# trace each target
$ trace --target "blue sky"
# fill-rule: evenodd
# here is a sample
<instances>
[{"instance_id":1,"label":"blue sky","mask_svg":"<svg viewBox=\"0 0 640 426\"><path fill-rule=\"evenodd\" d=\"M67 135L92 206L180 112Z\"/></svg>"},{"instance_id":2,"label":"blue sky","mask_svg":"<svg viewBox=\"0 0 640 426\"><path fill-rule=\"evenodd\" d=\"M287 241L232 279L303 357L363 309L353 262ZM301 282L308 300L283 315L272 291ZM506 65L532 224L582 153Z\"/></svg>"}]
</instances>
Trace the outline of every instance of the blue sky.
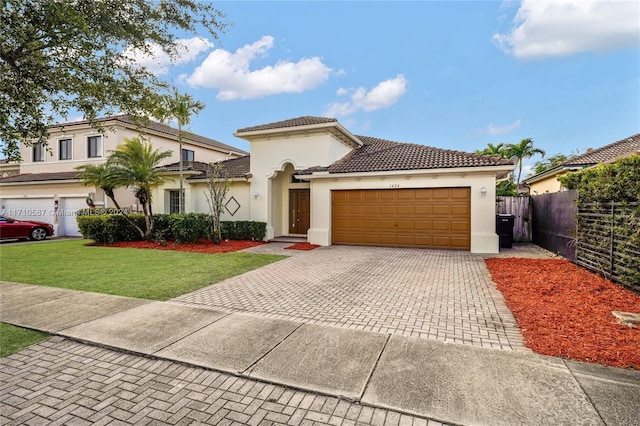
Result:
<instances>
[{"instance_id":1,"label":"blue sky","mask_svg":"<svg viewBox=\"0 0 640 426\"><path fill-rule=\"evenodd\" d=\"M173 65L164 58L141 59L141 63L156 70L159 75L208 105L192 122L192 131L247 150L249 144L231 135L239 128L307 115L336 117L352 133L469 152L486 147L486 143L513 143L529 137L549 155L602 146L640 131L640 1L578 1L556 2L431 1L413 2L293 2L215 2L233 25L218 40L185 39L185 55Z\"/></svg>"}]
</instances>

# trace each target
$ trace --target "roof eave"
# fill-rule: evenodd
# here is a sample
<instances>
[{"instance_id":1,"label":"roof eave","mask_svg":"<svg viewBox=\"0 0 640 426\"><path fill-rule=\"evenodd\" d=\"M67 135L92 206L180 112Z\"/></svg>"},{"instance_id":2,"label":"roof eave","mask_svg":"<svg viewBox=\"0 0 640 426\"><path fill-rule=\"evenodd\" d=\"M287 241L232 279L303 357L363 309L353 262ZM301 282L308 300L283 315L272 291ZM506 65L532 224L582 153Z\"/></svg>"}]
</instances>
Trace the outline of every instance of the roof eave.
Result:
<instances>
[{"instance_id":1,"label":"roof eave","mask_svg":"<svg viewBox=\"0 0 640 426\"><path fill-rule=\"evenodd\" d=\"M296 175L297 178L305 180L324 179L363 177L390 176L415 175L433 175L456 174L473 174L490 173L498 176L504 173L513 171L514 167L511 165L500 165L496 166L461 167L451 168L418 169L406 170L377 171L367 172L339 173L332 173L324 171L314 173L307 175Z\"/></svg>"},{"instance_id":2,"label":"roof eave","mask_svg":"<svg viewBox=\"0 0 640 426\"><path fill-rule=\"evenodd\" d=\"M25 185L48 184L59 184L78 183L80 180L77 178L68 178L66 179L57 179L41 180L27 181L7 182L3 182L0 179L0 186L10 186Z\"/></svg>"},{"instance_id":3,"label":"roof eave","mask_svg":"<svg viewBox=\"0 0 640 426\"><path fill-rule=\"evenodd\" d=\"M589 166L590 165L560 165L553 168L525 179L521 182L531 184L557 175L563 173L580 170Z\"/></svg>"},{"instance_id":4,"label":"roof eave","mask_svg":"<svg viewBox=\"0 0 640 426\"><path fill-rule=\"evenodd\" d=\"M187 175L192 176L197 175L203 173L203 171L183 169L183 175ZM178 170L162 170L164 171L159 171L158 175L173 175L178 174L181 172Z\"/></svg>"},{"instance_id":5,"label":"roof eave","mask_svg":"<svg viewBox=\"0 0 640 426\"><path fill-rule=\"evenodd\" d=\"M236 132L233 134L234 136L251 142L253 140L259 137L268 137L278 135L283 135L289 133L304 133L327 129L329 130L334 129L346 137L345 142L355 148L363 145L363 142L345 128L337 121L320 123L290 127L283 127L271 129L256 130L252 131Z\"/></svg>"},{"instance_id":6,"label":"roof eave","mask_svg":"<svg viewBox=\"0 0 640 426\"><path fill-rule=\"evenodd\" d=\"M236 177L232 177L228 178L228 181L233 182L249 182L251 178L250 176L234 176ZM188 182L195 183L202 183L207 182L210 180L206 177L199 177L197 178L192 178L188 179ZM219 179L219 181L223 181L225 179Z\"/></svg>"}]
</instances>

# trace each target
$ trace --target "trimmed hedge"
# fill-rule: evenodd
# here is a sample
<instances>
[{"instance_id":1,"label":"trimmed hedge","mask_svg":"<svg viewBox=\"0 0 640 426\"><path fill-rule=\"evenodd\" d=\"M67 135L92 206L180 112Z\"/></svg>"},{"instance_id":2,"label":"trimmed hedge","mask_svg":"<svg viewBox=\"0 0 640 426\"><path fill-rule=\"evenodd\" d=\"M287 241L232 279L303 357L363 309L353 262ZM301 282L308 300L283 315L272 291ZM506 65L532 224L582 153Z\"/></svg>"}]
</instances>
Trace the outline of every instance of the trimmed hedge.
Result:
<instances>
[{"instance_id":1,"label":"trimmed hedge","mask_svg":"<svg viewBox=\"0 0 640 426\"><path fill-rule=\"evenodd\" d=\"M578 206L576 244L576 263L583 266L623 283L636 291L640 291L640 271L638 267L640 260L640 156L623 157L613 163L603 164L559 177L560 181L567 189L578 189Z\"/></svg>"},{"instance_id":2,"label":"trimmed hedge","mask_svg":"<svg viewBox=\"0 0 640 426\"><path fill-rule=\"evenodd\" d=\"M153 216L154 222L154 239L161 241L172 239L182 243L194 242L201 238L211 239L213 222L210 215L202 213L188 213L183 215L177 214L157 214ZM127 222L123 215L117 214L98 214L91 212L90 214L80 215L77 218L79 229L84 238L91 239L102 244L111 244L118 241L133 241L142 239L138 231ZM262 241L266 234L266 223L250 221L222 221L221 228L223 239ZM144 216L139 214L128 215L141 229L145 229Z\"/></svg>"},{"instance_id":3,"label":"trimmed hedge","mask_svg":"<svg viewBox=\"0 0 640 426\"><path fill-rule=\"evenodd\" d=\"M91 215L81 215L77 216L77 221L80 232L84 238L90 239L103 244L112 244L118 241L134 241L142 239L139 232L127 222L123 215L117 214L110 214L98 215L95 214ZM141 229L145 229L144 215L138 214L133 214L128 217L135 222Z\"/></svg>"}]
</instances>

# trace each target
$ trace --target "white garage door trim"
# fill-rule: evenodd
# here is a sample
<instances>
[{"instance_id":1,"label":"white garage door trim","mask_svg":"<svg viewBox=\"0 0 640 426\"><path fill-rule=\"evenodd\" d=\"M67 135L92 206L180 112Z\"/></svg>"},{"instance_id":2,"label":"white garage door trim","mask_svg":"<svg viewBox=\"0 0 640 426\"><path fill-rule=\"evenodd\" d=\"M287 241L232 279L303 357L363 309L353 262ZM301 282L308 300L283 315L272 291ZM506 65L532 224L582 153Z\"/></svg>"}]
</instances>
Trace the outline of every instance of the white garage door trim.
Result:
<instances>
[{"instance_id":1,"label":"white garage door trim","mask_svg":"<svg viewBox=\"0 0 640 426\"><path fill-rule=\"evenodd\" d=\"M78 228L77 220L77 211L80 209L87 208L86 201L86 195L81 195L75 194L73 195L63 195L59 196L59 219L58 234L61 236L82 236Z\"/></svg>"}]
</instances>

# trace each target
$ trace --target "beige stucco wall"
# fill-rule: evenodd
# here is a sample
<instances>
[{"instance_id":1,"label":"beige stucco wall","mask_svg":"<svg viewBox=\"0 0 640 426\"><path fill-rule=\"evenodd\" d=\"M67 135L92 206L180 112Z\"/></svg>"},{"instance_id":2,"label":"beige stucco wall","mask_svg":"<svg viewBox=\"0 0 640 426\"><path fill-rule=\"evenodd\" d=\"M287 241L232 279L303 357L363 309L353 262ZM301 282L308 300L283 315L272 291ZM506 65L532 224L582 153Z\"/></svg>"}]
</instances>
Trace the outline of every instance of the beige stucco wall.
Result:
<instances>
[{"instance_id":1,"label":"beige stucco wall","mask_svg":"<svg viewBox=\"0 0 640 426\"><path fill-rule=\"evenodd\" d=\"M251 201L250 192L250 184L243 180L232 181L230 188L227 193L223 204L229 204L229 212L225 207L221 216L221 220L227 221L250 220L250 207ZM208 187L205 182L190 185L191 201L190 205L193 212L209 213L210 209L207 199L208 191ZM234 211L236 205L231 199L233 198L239 207ZM230 212L234 212L232 216Z\"/></svg>"},{"instance_id":2,"label":"beige stucco wall","mask_svg":"<svg viewBox=\"0 0 640 426\"><path fill-rule=\"evenodd\" d=\"M566 174L568 172L562 172L545 178L529 184L530 190L530 195L540 195L545 193L549 193L558 192L562 190L562 186L558 178L558 177Z\"/></svg>"},{"instance_id":3,"label":"beige stucco wall","mask_svg":"<svg viewBox=\"0 0 640 426\"><path fill-rule=\"evenodd\" d=\"M234 204L231 200L232 196L237 203L239 207L232 216L225 208L220 219L227 221L250 220L250 207L251 203L250 184L245 179L233 180L225 199L225 204L230 201L229 210L234 211ZM209 207L205 193L207 193L207 184L203 181L194 182L185 180L183 187L185 191L185 212L190 213L209 213ZM179 181L177 176L171 175L172 181L166 181L163 185L153 189L152 204L154 213L169 213L169 195L170 191L179 191Z\"/></svg>"},{"instance_id":4,"label":"beige stucco wall","mask_svg":"<svg viewBox=\"0 0 640 426\"><path fill-rule=\"evenodd\" d=\"M471 253L497 253L499 249L499 239L495 232L495 173L445 173L439 172L418 175L410 174L390 174L375 176L366 176L336 179L332 177L312 180L311 187L311 228L308 233L308 239L311 244L331 245L331 191L345 189L391 189L414 188L459 187L471 187ZM481 190L484 186L487 191L483 197Z\"/></svg>"},{"instance_id":5,"label":"beige stucco wall","mask_svg":"<svg viewBox=\"0 0 640 426\"><path fill-rule=\"evenodd\" d=\"M21 145L22 160L20 167L22 174L29 173L48 173L55 172L72 171L77 167L84 164L99 164L106 161L107 150L114 149L120 142L119 133L109 129L102 137L102 142L101 146L102 150L100 157L92 158L87 157L87 138L91 136L101 136L97 131L88 127L82 126L78 128L70 128L63 132L58 131L52 132L48 140L47 152L45 154L45 161L39 162L33 162L33 147ZM68 160L59 160L59 139L72 139L72 159Z\"/></svg>"},{"instance_id":6,"label":"beige stucco wall","mask_svg":"<svg viewBox=\"0 0 640 426\"><path fill-rule=\"evenodd\" d=\"M59 182L55 183L51 182L49 183L32 183L16 185L8 184L3 185L0 189L0 198L32 198L44 195L54 197L61 195L66 195L70 194L87 196L90 191L98 194L97 201L102 195L102 191L98 189L83 186L76 182Z\"/></svg>"},{"instance_id":7,"label":"beige stucco wall","mask_svg":"<svg viewBox=\"0 0 640 426\"><path fill-rule=\"evenodd\" d=\"M0 163L0 178L3 178L20 174L20 167L18 163L12 163Z\"/></svg>"},{"instance_id":8,"label":"beige stucco wall","mask_svg":"<svg viewBox=\"0 0 640 426\"><path fill-rule=\"evenodd\" d=\"M259 194L252 199L250 216L253 220L267 222L267 240L284 233L287 225L282 217L286 218L285 199L288 205L288 198L285 193L284 174L278 176L278 172L283 172L288 165L294 170L301 170L314 166L328 166L348 153L353 149L324 131L319 133L311 132L305 135L293 135L276 139L259 138L251 140L251 194Z\"/></svg>"},{"instance_id":9,"label":"beige stucco wall","mask_svg":"<svg viewBox=\"0 0 640 426\"><path fill-rule=\"evenodd\" d=\"M62 130L52 130L48 142L48 151L45 155L45 161L39 162L33 162L33 147L24 145L21 146L22 160L20 167L21 173L44 173L68 171L72 171L78 166L85 164L99 164L105 161L109 154L127 139L139 136L139 131L119 124L114 126L105 126L105 131L102 135L101 157L89 158L87 151L87 138L91 136L101 136L99 132L87 125L75 125L66 127ZM194 151L194 160L204 162L214 162L239 156L226 151L222 152L206 146L184 141L183 148ZM172 151L172 156L162 162L165 164L179 162L179 145L178 140L165 135L148 133L144 136L151 141L153 148L162 151ZM59 160L59 143L60 139L72 139L72 159L66 160Z\"/></svg>"},{"instance_id":10,"label":"beige stucco wall","mask_svg":"<svg viewBox=\"0 0 640 426\"><path fill-rule=\"evenodd\" d=\"M207 163L214 162L231 158L235 158L239 155L222 152L198 145L192 143L188 141L183 141L183 149L194 151L194 161ZM151 141L153 148L162 151L172 151L172 156L163 161L163 164L177 163L180 159L179 152L179 143L176 139L163 137L159 135L145 134L144 137ZM139 132L134 129L123 129L118 132L118 144L123 143L125 139L139 137Z\"/></svg>"}]
</instances>

